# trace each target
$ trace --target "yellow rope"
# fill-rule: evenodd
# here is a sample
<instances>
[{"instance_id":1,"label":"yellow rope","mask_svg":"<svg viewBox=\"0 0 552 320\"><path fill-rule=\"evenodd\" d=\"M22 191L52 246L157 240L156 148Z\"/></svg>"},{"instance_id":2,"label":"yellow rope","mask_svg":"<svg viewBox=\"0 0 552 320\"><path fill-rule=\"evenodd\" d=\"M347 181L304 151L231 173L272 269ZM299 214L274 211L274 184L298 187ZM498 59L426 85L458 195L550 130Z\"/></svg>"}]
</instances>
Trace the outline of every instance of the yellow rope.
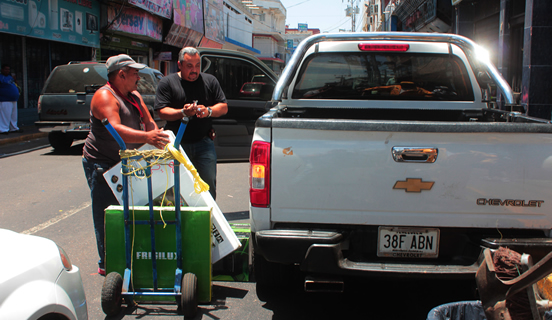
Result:
<instances>
[{"instance_id":1,"label":"yellow rope","mask_svg":"<svg viewBox=\"0 0 552 320\"><path fill-rule=\"evenodd\" d=\"M195 192L199 194L199 193L204 192L209 190L208 184L203 181L197 172L197 171L193 165L187 161L180 151L175 148L172 144L167 144L165 148L168 149L174 158L184 165L187 170L192 174L194 181L194 186Z\"/></svg>"},{"instance_id":2,"label":"yellow rope","mask_svg":"<svg viewBox=\"0 0 552 320\"><path fill-rule=\"evenodd\" d=\"M135 176L140 179L147 178L147 177L144 173L146 168L139 163L141 161L145 161L149 167L160 164L165 165L167 161L175 159L182 163L187 170L192 174L194 182L194 190L198 194L209 190L209 186L202 180L194 166L186 160L186 158L171 144L167 144L163 150L158 149L146 150L120 150L121 159L127 158L128 159L134 157L141 157L138 159L129 161L126 174Z\"/></svg>"}]
</instances>

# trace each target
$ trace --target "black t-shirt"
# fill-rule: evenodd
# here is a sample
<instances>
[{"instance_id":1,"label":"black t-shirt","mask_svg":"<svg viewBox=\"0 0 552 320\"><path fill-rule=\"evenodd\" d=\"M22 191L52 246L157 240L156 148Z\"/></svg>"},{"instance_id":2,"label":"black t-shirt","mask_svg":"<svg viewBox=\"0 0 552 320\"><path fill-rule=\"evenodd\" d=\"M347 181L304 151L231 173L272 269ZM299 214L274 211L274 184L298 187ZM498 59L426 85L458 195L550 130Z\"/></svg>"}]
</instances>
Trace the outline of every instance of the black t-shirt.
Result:
<instances>
[{"instance_id":1,"label":"black t-shirt","mask_svg":"<svg viewBox=\"0 0 552 320\"><path fill-rule=\"evenodd\" d=\"M157 88L154 108L157 110L167 107L178 109L182 109L185 104L191 103L195 100L198 100L198 105L202 105L210 107L218 103L225 103L227 102L224 94L217 79L212 74L201 73L196 81L190 82L182 79L175 73L162 78L159 83ZM195 116L190 118L181 142L186 143L194 143L199 141L209 134L209 132L212 127L212 118L206 118L199 119ZM180 121L167 121L166 130L172 130L176 136L180 125Z\"/></svg>"}]
</instances>

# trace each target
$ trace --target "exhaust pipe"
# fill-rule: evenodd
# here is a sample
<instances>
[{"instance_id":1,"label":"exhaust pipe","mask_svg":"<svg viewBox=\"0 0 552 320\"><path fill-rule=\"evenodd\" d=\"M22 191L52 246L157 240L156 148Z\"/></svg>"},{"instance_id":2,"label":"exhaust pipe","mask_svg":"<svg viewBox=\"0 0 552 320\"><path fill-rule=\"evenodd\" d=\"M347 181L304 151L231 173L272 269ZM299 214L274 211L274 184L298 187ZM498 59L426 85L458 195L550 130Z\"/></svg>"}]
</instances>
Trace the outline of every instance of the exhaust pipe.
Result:
<instances>
[{"instance_id":1,"label":"exhaust pipe","mask_svg":"<svg viewBox=\"0 0 552 320\"><path fill-rule=\"evenodd\" d=\"M342 293L344 290L344 284L343 280L336 278L315 277L310 275L305 278L304 288L305 292L321 292Z\"/></svg>"}]
</instances>

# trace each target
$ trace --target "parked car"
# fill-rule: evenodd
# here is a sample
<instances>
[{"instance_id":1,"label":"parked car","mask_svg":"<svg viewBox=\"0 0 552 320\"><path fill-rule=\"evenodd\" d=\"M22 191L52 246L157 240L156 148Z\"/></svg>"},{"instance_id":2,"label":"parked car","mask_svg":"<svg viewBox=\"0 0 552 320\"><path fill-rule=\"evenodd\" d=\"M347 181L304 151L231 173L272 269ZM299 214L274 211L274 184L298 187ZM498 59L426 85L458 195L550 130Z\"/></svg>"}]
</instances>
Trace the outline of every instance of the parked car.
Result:
<instances>
[{"instance_id":1,"label":"parked car","mask_svg":"<svg viewBox=\"0 0 552 320\"><path fill-rule=\"evenodd\" d=\"M71 264L70 260L64 250L51 240L33 235L26 235L0 228L0 254L3 258L0 267L0 313L0 319L72 319L83 320L88 319L87 310L87 304L79 268Z\"/></svg>"},{"instance_id":2,"label":"parked car","mask_svg":"<svg viewBox=\"0 0 552 320\"><path fill-rule=\"evenodd\" d=\"M245 82L240 90L240 93L245 96L256 96L260 95L260 91L262 87L262 86L266 84L262 82Z\"/></svg>"},{"instance_id":3,"label":"parked car","mask_svg":"<svg viewBox=\"0 0 552 320\"><path fill-rule=\"evenodd\" d=\"M35 122L41 132L49 132L48 138L52 147L57 150L65 150L71 147L74 140L85 139L90 129L90 104L93 94L101 87L107 83L107 70L104 63L96 62L72 62L66 65L57 66L49 75L38 101L38 107L39 121ZM148 67L139 71L140 79L138 86L138 91L142 95L144 102L158 123L165 124L159 118L154 116L153 107L157 85L163 74L157 70Z\"/></svg>"},{"instance_id":4,"label":"parked car","mask_svg":"<svg viewBox=\"0 0 552 320\"><path fill-rule=\"evenodd\" d=\"M238 160L248 160L255 123L255 121L271 107L270 100L278 77L267 65L251 54L230 50L207 48L197 48L202 58L202 71L214 75L218 80L225 94L228 104L228 112L225 116L218 118L213 118L213 126L216 131L215 145L219 161ZM244 95L241 91L245 83L258 82L263 83L259 89L259 95Z\"/></svg>"}]
</instances>

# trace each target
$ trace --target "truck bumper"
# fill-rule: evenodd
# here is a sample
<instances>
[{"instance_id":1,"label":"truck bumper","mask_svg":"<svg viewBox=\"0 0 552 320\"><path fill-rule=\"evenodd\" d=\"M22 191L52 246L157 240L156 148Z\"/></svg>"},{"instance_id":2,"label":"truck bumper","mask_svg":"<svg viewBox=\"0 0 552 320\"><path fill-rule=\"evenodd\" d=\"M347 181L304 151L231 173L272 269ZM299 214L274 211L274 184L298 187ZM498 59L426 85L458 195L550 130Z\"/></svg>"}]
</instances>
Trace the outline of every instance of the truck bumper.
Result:
<instances>
[{"instance_id":1,"label":"truck bumper","mask_svg":"<svg viewBox=\"0 0 552 320\"><path fill-rule=\"evenodd\" d=\"M40 132L44 132L48 133L53 132L62 132L68 134L71 138L76 139L82 139L86 138L90 130L90 122L71 122L49 121L36 121L35 124Z\"/></svg>"},{"instance_id":2,"label":"truck bumper","mask_svg":"<svg viewBox=\"0 0 552 320\"><path fill-rule=\"evenodd\" d=\"M65 133L70 132L88 132L90 129L90 122L75 122L53 121L36 121L35 124L38 127L39 131L44 132L61 131Z\"/></svg>"},{"instance_id":3,"label":"truck bumper","mask_svg":"<svg viewBox=\"0 0 552 320\"><path fill-rule=\"evenodd\" d=\"M348 242L341 233L328 231L277 230L256 231L254 238L255 252L260 254L269 262L285 264L298 264L302 272L348 276L379 276L417 278L427 277L449 279L474 279L476 273L480 264L483 260L483 249L476 261L470 265L462 265L431 263L426 262L416 263L385 261L354 261L345 257L348 247ZM534 255L534 261L538 261L544 255L552 249L552 240L545 238L535 238L531 239L482 239L481 248L487 247L494 249L501 245L512 246L517 243L516 248L522 253L528 253Z\"/></svg>"}]
</instances>

